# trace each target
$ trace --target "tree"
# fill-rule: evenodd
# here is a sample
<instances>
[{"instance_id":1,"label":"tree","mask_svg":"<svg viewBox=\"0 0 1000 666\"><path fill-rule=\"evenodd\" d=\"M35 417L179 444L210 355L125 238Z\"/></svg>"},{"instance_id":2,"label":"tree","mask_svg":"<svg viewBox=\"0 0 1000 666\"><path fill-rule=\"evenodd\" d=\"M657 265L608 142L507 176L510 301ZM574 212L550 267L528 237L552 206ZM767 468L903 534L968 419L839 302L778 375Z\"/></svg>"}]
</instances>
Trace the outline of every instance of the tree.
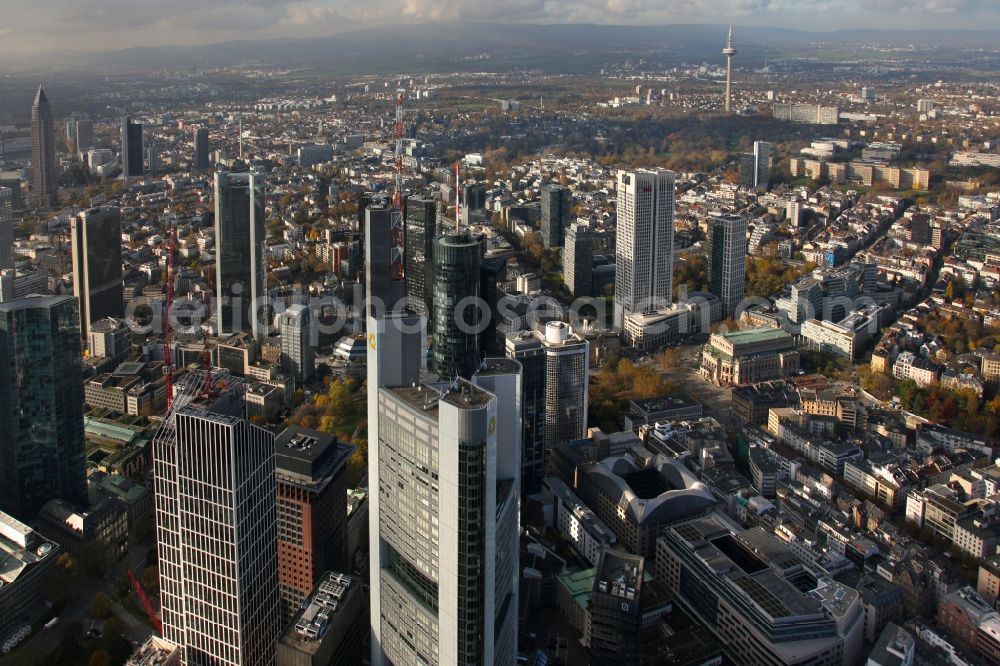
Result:
<instances>
[{"instance_id":1,"label":"tree","mask_svg":"<svg viewBox=\"0 0 1000 666\"><path fill-rule=\"evenodd\" d=\"M100 649L92 653L87 666L110 666L110 659L109 654L105 649Z\"/></svg>"},{"instance_id":2,"label":"tree","mask_svg":"<svg viewBox=\"0 0 1000 666\"><path fill-rule=\"evenodd\" d=\"M90 615L98 619L106 619L111 616L113 603L111 598L104 592L100 591L94 596L89 609Z\"/></svg>"}]
</instances>

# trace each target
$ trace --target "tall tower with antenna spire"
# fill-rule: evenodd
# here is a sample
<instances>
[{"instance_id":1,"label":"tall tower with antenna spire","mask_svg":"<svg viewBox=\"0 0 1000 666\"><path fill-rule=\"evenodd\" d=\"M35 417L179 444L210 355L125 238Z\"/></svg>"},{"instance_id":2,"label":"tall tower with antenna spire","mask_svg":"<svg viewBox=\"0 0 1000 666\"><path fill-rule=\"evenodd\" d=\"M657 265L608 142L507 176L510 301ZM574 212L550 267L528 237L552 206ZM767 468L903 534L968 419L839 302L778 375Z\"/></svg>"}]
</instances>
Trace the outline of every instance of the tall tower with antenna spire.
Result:
<instances>
[{"instance_id":1,"label":"tall tower with antenna spire","mask_svg":"<svg viewBox=\"0 0 1000 666\"><path fill-rule=\"evenodd\" d=\"M732 65L733 57L737 54L737 50L733 46L732 23L729 27L727 46L722 52L727 58L725 111L729 114L732 110L732 92L731 88L732 80Z\"/></svg>"}]
</instances>

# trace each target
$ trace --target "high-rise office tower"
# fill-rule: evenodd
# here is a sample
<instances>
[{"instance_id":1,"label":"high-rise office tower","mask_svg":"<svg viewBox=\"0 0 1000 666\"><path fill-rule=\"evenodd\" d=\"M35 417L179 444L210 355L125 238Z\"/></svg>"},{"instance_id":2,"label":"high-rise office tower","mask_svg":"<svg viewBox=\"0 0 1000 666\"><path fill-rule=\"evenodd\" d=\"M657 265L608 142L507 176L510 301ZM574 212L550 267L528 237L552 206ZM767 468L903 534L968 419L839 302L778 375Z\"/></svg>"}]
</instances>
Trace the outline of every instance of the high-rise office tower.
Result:
<instances>
[{"instance_id":1,"label":"high-rise office tower","mask_svg":"<svg viewBox=\"0 0 1000 666\"><path fill-rule=\"evenodd\" d=\"M650 170L618 171L617 192L616 265L613 322L616 330L623 331L625 315L656 310L670 305L672 296L672 280L675 200L675 176L673 172L661 169Z\"/></svg>"},{"instance_id":2,"label":"high-rise office tower","mask_svg":"<svg viewBox=\"0 0 1000 666\"><path fill-rule=\"evenodd\" d=\"M469 182L464 185L462 189L462 222L467 225L471 224L475 216L474 213L483 210L486 205L486 187L484 183L478 182Z\"/></svg>"},{"instance_id":3,"label":"high-rise office tower","mask_svg":"<svg viewBox=\"0 0 1000 666\"><path fill-rule=\"evenodd\" d=\"M433 243L437 233L437 211L436 202L428 196L409 196L405 202L405 271L406 293L408 306L412 311L429 317L432 310L433 296L432 287L433 283L432 270Z\"/></svg>"},{"instance_id":4,"label":"high-rise office tower","mask_svg":"<svg viewBox=\"0 0 1000 666\"><path fill-rule=\"evenodd\" d=\"M540 489L546 466L546 452L553 446L565 441L585 438L587 429L589 343L563 322L549 322L539 329L509 334L506 339L506 355L522 364L522 472L522 493L529 494Z\"/></svg>"},{"instance_id":5,"label":"high-rise office tower","mask_svg":"<svg viewBox=\"0 0 1000 666\"><path fill-rule=\"evenodd\" d=\"M721 300L723 317L732 317L739 302L743 300L745 288L745 262L747 255L747 232L748 222L746 217L719 213L711 215L708 220L708 255L709 291Z\"/></svg>"},{"instance_id":6,"label":"high-rise office tower","mask_svg":"<svg viewBox=\"0 0 1000 666\"><path fill-rule=\"evenodd\" d=\"M13 244L14 238L13 205L13 193L11 189L0 185L0 270L14 268Z\"/></svg>"},{"instance_id":7,"label":"high-rise office tower","mask_svg":"<svg viewBox=\"0 0 1000 666\"><path fill-rule=\"evenodd\" d=\"M153 441L153 462L155 473L156 522L163 638L182 647L185 664L240 666L274 665L280 618L278 582L275 462L275 435L246 421L245 385L231 377L207 398L199 398L200 373L191 373L192 381L178 385L173 407Z\"/></svg>"},{"instance_id":8,"label":"high-rise office tower","mask_svg":"<svg viewBox=\"0 0 1000 666\"><path fill-rule=\"evenodd\" d=\"M82 338L88 339L91 323L107 317L124 317L123 279L120 210L116 207L107 206L93 208L83 212L71 220L73 291L79 302Z\"/></svg>"},{"instance_id":9,"label":"high-rise office tower","mask_svg":"<svg viewBox=\"0 0 1000 666\"><path fill-rule=\"evenodd\" d=\"M592 296L592 279L594 250L589 225L581 223L572 223L566 233L565 238L565 247L563 253L563 265L564 283L575 298Z\"/></svg>"},{"instance_id":10,"label":"high-rise office tower","mask_svg":"<svg viewBox=\"0 0 1000 666\"><path fill-rule=\"evenodd\" d=\"M374 308L379 312L389 312L402 308L406 285L405 280L396 280L392 273L391 266L394 249L392 230L392 218L393 212L388 202L370 203L365 212L365 230L363 236L365 247L365 259L371 270L365 271L365 297L368 301L369 308Z\"/></svg>"},{"instance_id":11,"label":"high-rise office tower","mask_svg":"<svg viewBox=\"0 0 1000 666\"><path fill-rule=\"evenodd\" d=\"M135 123L127 116L122 119L121 140L121 154L123 174L123 178L141 177L144 172L143 128L141 123Z\"/></svg>"},{"instance_id":12,"label":"high-rise office tower","mask_svg":"<svg viewBox=\"0 0 1000 666\"><path fill-rule=\"evenodd\" d=\"M589 343L575 332L564 322L547 322L543 334L539 332L546 355L545 426L545 443L547 448L564 441L586 437L587 424Z\"/></svg>"},{"instance_id":13,"label":"high-rise office tower","mask_svg":"<svg viewBox=\"0 0 1000 666\"><path fill-rule=\"evenodd\" d=\"M497 324L501 317L499 310L500 301L504 295L504 291L501 285L506 266L507 256L503 255L484 256L481 266L480 297L482 302L484 315L487 310L491 313L480 335L479 350L481 356L492 356L503 355L503 341L497 337Z\"/></svg>"},{"instance_id":14,"label":"high-rise office tower","mask_svg":"<svg viewBox=\"0 0 1000 666\"><path fill-rule=\"evenodd\" d=\"M400 369L396 361L408 357L407 349L420 349L420 331L408 331L396 324L404 318L369 319L369 478L379 485L370 495L372 665L417 664L460 666L513 665L516 660L516 624L518 564L519 387L520 367L512 359L488 359L471 382L462 378L451 384L420 385L415 364Z\"/></svg>"},{"instance_id":15,"label":"high-rise office tower","mask_svg":"<svg viewBox=\"0 0 1000 666\"><path fill-rule=\"evenodd\" d=\"M483 242L481 237L472 235L467 230L440 236L434 240L433 265L433 291L434 299L432 337L434 371L441 379L448 380L458 377L470 378L480 362L479 331L481 313L476 302L480 295Z\"/></svg>"},{"instance_id":16,"label":"high-rise office tower","mask_svg":"<svg viewBox=\"0 0 1000 666\"><path fill-rule=\"evenodd\" d=\"M309 305L293 304L278 316L278 326L281 338L281 362L282 370L295 378L297 384L301 386L312 379L315 369L314 350L311 345L312 323L312 313Z\"/></svg>"},{"instance_id":17,"label":"high-rise office tower","mask_svg":"<svg viewBox=\"0 0 1000 666\"><path fill-rule=\"evenodd\" d=\"M32 205L39 208L53 207L57 202L57 180L55 156L55 139L51 107L42 87L39 86L32 108L31 118L32 140L32 186L31 197Z\"/></svg>"},{"instance_id":18,"label":"high-rise office tower","mask_svg":"<svg viewBox=\"0 0 1000 666\"><path fill-rule=\"evenodd\" d=\"M75 121L74 134L74 141L76 152L82 154L94 146L93 137L93 121L89 119L78 119Z\"/></svg>"},{"instance_id":19,"label":"high-rise office tower","mask_svg":"<svg viewBox=\"0 0 1000 666\"><path fill-rule=\"evenodd\" d=\"M355 447L339 443L335 437L325 433L293 426L284 430L276 439L277 513L278 523L278 564L283 626L288 623L326 571L338 571L350 567L347 561L347 498L346 463Z\"/></svg>"},{"instance_id":20,"label":"high-rise office tower","mask_svg":"<svg viewBox=\"0 0 1000 666\"><path fill-rule=\"evenodd\" d=\"M196 128L194 135L194 140L192 166L194 170L203 171L208 170L210 165L209 156L209 133L208 128Z\"/></svg>"},{"instance_id":21,"label":"high-rise office tower","mask_svg":"<svg viewBox=\"0 0 1000 666\"><path fill-rule=\"evenodd\" d=\"M248 173L216 172L215 177L215 240L217 251L215 290L215 303L220 334L229 334L249 329L257 340L262 339L263 331L257 309L263 306L266 297L264 275L263 245L266 239L264 221L264 175L252 171Z\"/></svg>"},{"instance_id":22,"label":"high-rise office tower","mask_svg":"<svg viewBox=\"0 0 1000 666\"><path fill-rule=\"evenodd\" d=\"M640 663L643 616L641 604L644 580L644 557L605 548L601 554L597 569L589 605L590 622L589 626L591 666L615 666Z\"/></svg>"},{"instance_id":23,"label":"high-rise office tower","mask_svg":"<svg viewBox=\"0 0 1000 666\"><path fill-rule=\"evenodd\" d=\"M25 520L30 519L47 501L56 498L78 503L86 502L81 338L76 298L68 296L40 296L0 303L0 509Z\"/></svg>"},{"instance_id":24,"label":"high-rise office tower","mask_svg":"<svg viewBox=\"0 0 1000 666\"><path fill-rule=\"evenodd\" d=\"M730 23L727 45L722 52L727 57L726 87L725 90L725 110L728 114L732 109L732 92L731 88L732 80L732 61L737 52L733 45L732 32L732 26Z\"/></svg>"},{"instance_id":25,"label":"high-rise office tower","mask_svg":"<svg viewBox=\"0 0 1000 666\"><path fill-rule=\"evenodd\" d=\"M546 248L563 246L564 234L572 217L572 209L573 203L571 191L564 186L550 183L545 185L541 189L541 229L542 241Z\"/></svg>"},{"instance_id":26,"label":"high-rise office tower","mask_svg":"<svg viewBox=\"0 0 1000 666\"><path fill-rule=\"evenodd\" d=\"M741 184L746 187L757 189L767 189L769 184L769 176L772 160L772 144L768 142L756 141L752 153L743 153L740 158L740 172Z\"/></svg>"}]
</instances>

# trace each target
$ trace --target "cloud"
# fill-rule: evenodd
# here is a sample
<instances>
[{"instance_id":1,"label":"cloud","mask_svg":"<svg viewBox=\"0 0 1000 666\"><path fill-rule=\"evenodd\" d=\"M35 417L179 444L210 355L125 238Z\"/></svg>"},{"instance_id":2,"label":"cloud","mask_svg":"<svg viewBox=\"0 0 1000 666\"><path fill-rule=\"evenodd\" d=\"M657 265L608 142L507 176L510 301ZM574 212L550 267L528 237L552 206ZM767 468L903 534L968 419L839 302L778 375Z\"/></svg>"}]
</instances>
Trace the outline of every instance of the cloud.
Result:
<instances>
[{"instance_id":1,"label":"cloud","mask_svg":"<svg viewBox=\"0 0 1000 666\"><path fill-rule=\"evenodd\" d=\"M297 36L315 36L368 27L377 22L433 22L451 20L519 22L651 24L685 22L717 23L734 22L819 29L880 25L896 27L981 27L1000 20L1000 0L670 0L443 0L211 0L0 0L0 16L4 16L0 53L81 49L99 50L138 45L193 44L242 39ZM823 22L816 21L818 13L831 17Z\"/></svg>"}]
</instances>

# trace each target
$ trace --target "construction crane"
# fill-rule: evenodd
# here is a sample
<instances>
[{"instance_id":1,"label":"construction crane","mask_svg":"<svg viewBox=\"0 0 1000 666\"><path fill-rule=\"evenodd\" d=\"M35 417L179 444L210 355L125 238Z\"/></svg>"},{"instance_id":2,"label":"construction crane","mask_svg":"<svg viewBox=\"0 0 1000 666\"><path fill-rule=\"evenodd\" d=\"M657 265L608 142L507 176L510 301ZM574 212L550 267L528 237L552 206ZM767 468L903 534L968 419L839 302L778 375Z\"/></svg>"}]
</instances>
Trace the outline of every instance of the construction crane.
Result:
<instances>
[{"instance_id":1,"label":"construction crane","mask_svg":"<svg viewBox=\"0 0 1000 666\"><path fill-rule=\"evenodd\" d=\"M173 399L173 363L171 315L173 305L174 289L173 260L174 254L174 240L175 232L173 215L171 215L168 234L167 279L167 292L166 299L164 339L164 373L166 380L166 409L169 413Z\"/></svg>"},{"instance_id":2,"label":"construction crane","mask_svg":"<svg viewBox=\"0 0 1000 666\"><path fill-rule=\"evenodd\" d=\"M403 104L405 92L404 88L398 88L396 92L394 137L395 141L395 189L391 203L391 218L390 231L392 238L392 246L390 260L392 279L401 281L404 277L404 248L405 244L403 218L403 138L404 131L403 116Z\"/></svg>"},{"instance_id":3,"label":"construction crane","mask_svg":"<svg viewBox=\"0 0 1000 666\"><path fill-rule=\"evenodd\" d=\"M162 625L155 613L151 603L147 596L144 592L139 582L134 575L131 569L127 569L127 574L150 620L158 634L162 637L163 633Z\"/></svg>"}]
</instances>

